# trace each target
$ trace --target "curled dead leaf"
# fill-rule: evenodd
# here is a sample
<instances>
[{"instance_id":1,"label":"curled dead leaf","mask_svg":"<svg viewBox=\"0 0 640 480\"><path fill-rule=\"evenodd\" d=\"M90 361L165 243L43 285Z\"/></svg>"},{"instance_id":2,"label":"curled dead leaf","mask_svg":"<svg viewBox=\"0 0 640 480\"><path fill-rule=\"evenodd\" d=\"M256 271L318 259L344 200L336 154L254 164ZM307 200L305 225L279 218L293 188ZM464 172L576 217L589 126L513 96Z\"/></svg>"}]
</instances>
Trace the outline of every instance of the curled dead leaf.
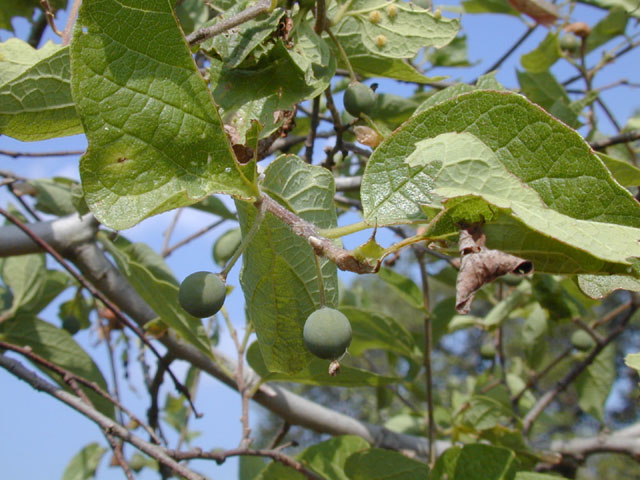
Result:
<instances>
[{"instance_id":1,"label":"curled dead leaf","mask_svg":"<svg viewBox=\"0 0 640 480\"><path fill-rule=\"evenodd\" d=\"M533 266L531 262L516 256L497 250L493 250L485 248L486 238L478 226L461 229L459 243L459 250L461 254L460 268L456 283L456 312L463 314L468 313L475 294L481 287L503 275L510 273L525 275L533 272Z\"/></svg>"},{"instance_id":2,"label":"curled dead leaf","mask_svg":"<svg viewBox=\"0 0 640 480\"><path fill-rule=\"evenodd\" d=\"M560 15L556 6L546 0L509 0L510 5L520 12L530 17L538 23L547 26L553 24Z\"/></svg>"}]
</instances>

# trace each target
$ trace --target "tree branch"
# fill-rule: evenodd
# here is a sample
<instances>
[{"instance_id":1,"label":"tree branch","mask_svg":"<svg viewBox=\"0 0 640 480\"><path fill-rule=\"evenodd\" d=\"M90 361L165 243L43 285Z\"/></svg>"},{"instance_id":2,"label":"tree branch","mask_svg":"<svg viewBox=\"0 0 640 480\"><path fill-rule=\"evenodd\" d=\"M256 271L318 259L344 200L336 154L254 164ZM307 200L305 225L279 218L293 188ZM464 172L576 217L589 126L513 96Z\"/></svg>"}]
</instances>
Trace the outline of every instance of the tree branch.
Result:
<instances>
[{"instance_id":1,"label":"tree branch","mask_svg":"<svg viewBox=\"0 0 640 480\"><path fill-rule=\"evenodd\" d=\"M252 399L289 423L332 435L358 435L375 446L397 450L409 450L426 457L428 449L428 440L422 437L396 433L377 425L366 423L311 401L275 384L265 384L259 388ZM82 229L76 224L87 220L72 216L60 220L68 231L76 233L70 236L56 224L59 245L83 274L87 278L127 314L140 325L158 316L142 299L119 271L109 262L104 253L96 244L89 240L93 235L86 235L87 239L84 243L73 243L71 249L63 240L73 241ZM177 339L175 335L169 333L160 340L175 357L184 360L201 369L231 388L236 389L235 380L226 373L236 371L236 362L214 347L213 351L216 362L196 348ZM39 247L23 233L14 232L12 246L21 253L34 253L40 251ZM255 385L260 377L246 365L244 371L247 385ZM450 441L437 441L435 447L438 455L450 446ZM4 242L0 242L0 257L14 255L15 251L5 247ZM7 230L14 227L0 227L0 238L5 238ZM37 231L42 229L40 224L31 224L32 230Z\"/></svg>"},{"instance_id":2,"label":"tree branch","mask_svg":"<svg viewBox=\"0 0 640 480\"><path fill-rule=\"evenodd\" d=\"M190 45L194 45L200 43L205 40L213 37L221 33L248 21L258 16L263 13L268 12L271 6L271 0L262 0L249 7L235 16L225 20L222 20L214 25L206 27L191 33L185 38Z\"/></svg>"},{"instance_id":3,"label":"tree branch","mask_svg":"<svg viewBox=\"0 0 640 480\"><path fill-rule=\"evenodd\" d=\"M188 469L169 456L164 448L150 443L138 437L121 425L96 410L81 399L46 381L24 366L18 361L0 354L0 366L27 383L37 390L48 394L63 402L95 423L104 431L116 436L127 442L156 459L161 463L172 469L176 473L190 480L206 480L202 476Z\"/></svg>"}]
</instances>

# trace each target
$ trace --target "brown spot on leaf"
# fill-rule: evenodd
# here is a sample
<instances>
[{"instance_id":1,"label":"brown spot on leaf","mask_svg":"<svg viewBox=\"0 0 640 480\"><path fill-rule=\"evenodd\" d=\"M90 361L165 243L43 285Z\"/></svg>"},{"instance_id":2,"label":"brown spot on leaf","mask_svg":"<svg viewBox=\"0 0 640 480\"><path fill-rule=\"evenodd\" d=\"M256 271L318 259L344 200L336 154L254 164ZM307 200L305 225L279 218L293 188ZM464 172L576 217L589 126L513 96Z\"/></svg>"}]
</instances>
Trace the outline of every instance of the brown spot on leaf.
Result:
<instances>
[{"instance_id":1,"label":"brown spot on leaf","mask_svg":"<svg viewBox=\"0 0 640 480\"><path fill-rule=\"evenodd\" d=\"M468 313L475 294L482 286L508 273L525 275L533 271L532 262L498 250L493 250L485 248L486 238L480 227L476 225L464 228L460 231L459 248L461 255L460 269L456 280L456 312L463 314Z\"/></svg>"}]
</instances>

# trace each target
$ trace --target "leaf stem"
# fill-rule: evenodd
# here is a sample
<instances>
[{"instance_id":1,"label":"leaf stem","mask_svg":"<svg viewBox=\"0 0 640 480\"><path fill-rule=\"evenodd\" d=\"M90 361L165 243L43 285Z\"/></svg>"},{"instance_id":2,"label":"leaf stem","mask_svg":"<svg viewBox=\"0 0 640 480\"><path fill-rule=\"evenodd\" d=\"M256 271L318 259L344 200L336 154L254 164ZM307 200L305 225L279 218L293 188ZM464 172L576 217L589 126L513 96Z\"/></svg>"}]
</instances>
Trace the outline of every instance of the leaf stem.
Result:
<instances>
[{"instance_id":1,"label":"leaf stem","mask_svg":"<svg viewBox=\"0 0 640 480\"><path fill-rule=\"evenodd\" d=\"M344 226L325 229L318 229L317 232L318 234L327 238L332 239L340 238L344 236L364 230L368 228L373 228L370 224L364 221L360 221L358 222Z\"/></svg>"},{"instance_id":2,"label":"leaf stem","mask_svg":"<svg viewBox=\"0 0 640 480\"><path fill-rule=\"evenodd\" d=\"M262 198L253 204L258 208L258 212L249 230L242 240L240 244L219 275L225 281L228 274L244 251L245 251L249 244L257 233L266 215L266 208Z\"/></svg>"},{"instance_id":3,"label":"leaf stem","mask_svg":"<svg viewBox=\"0 0 640 480\"><path fill-rule=\"evenodd\" d=\"M319 257L314 251L314 257L317 276L319 292L319 302L321 308L326 306L326 299L324 283L323 275Z\"/></svg>"},{"instance_id":4,"label":"leaf stem","mask_svg":"<svg viewBox=\"0 0 640 480\"><path fill-rule=\"evenodd\" d=\"M349 60L348 56L337 38L333 33L329 27L325 30L335 45L338 51L338 53L345 65L349 73L349 78L350 76L351 81L356 82L359 80Z\"/></svg>"}]
</instances>

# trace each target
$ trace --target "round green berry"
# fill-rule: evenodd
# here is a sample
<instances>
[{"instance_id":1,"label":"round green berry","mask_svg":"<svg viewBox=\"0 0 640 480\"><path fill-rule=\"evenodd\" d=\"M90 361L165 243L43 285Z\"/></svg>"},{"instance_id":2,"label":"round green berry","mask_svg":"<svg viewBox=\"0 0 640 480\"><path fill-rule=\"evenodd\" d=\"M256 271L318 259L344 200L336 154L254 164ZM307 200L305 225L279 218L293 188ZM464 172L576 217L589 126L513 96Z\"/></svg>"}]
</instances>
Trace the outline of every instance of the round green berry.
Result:
<instances>
[{"instance_id":1,"label":"round green berry","mask_svg":"<svg viewBox=\"0 0 640 480\"><path fill-rule=\"evenodd\" d=\"M345 90L344 97L344 105L347 112L355 117L359 117L363 113L369 116L375 107L376 99L374 91L369 87L361 83L357 82L352 84Z\"/></svg>"},{"instance_id":2,"label":"round green berry","mask_svg":"<svg viewBox=\"0 0 640 480\"><path fill-rule=\"evenodd\" d=\"M224 303L226 294L226 286L219 276L213 273L204 271L200 271L191 274L181 283L178 296L181 307L188 313L196 317L202 318L211 316L218 312Z\"/></svg>"},{"instance_id":3,"label":"round green berry","mask_svg":"<svg viewBox=\"0 0 640 480\"><path fill-rule=\"evenodd\" d=\"M571 338L571 342L574 348L581 351L587 351L592 349L595 345L595 341L591 335L583 330L577 330L572 334Z\"/></svg>"},{"instance_id":4,"label":"round green berry","mask_svg":"<svg viewBox=\"0 0 640 480\"><path fill-rule=\"evenodd\" d=\"M328 307L323 307L309 315L305 323L303 331L303 337L306 347L315 355L320 358L334 360L339 358L344 354L352 339L352 332L350 323L346 316L339 311Z\"/></svg>"}]
</instances>

